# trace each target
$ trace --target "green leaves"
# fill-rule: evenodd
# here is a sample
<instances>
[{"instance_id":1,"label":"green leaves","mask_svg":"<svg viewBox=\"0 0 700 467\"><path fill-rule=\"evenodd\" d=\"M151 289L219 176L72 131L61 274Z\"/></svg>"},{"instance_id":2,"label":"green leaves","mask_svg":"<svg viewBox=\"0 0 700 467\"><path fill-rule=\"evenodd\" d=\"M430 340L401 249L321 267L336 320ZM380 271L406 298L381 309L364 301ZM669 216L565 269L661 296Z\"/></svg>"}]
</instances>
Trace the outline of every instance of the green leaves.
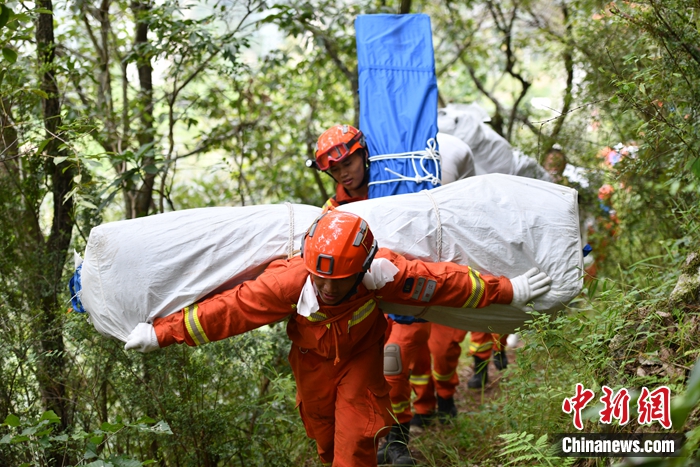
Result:
<instances>
[{"instance_id":1,"label":"green leaves","mask_svg":"<svg viewBox=\"0 0 700 467\"><path fill-rule=\"evenodd\" d=\"M3 424L12 427L18 427L20 423L20 419L16 416L12 414L9 414L6 418Z\"/></svg>"},{"instance_id":2,"label":"green leaves","mask_svg":"<svg viewBox=\"0 0 700 467\"><path fill-rule=\"evenodd\" d=\"M2 29L7 23L10 18L12 11L4 4L0 4L0 29Z\"/></svg>"},{"instance_id":3,"label":"green leaves","mask_svg":"<svg viewBox=\"0 0 700 467\"><path fill-rule=\"evenodd\" d=\"M3 46L2 50L2 54L4 59L10 63L14 64L16 61L18 56L16 52L12 49Z\"/></svg>"}]
</instances>

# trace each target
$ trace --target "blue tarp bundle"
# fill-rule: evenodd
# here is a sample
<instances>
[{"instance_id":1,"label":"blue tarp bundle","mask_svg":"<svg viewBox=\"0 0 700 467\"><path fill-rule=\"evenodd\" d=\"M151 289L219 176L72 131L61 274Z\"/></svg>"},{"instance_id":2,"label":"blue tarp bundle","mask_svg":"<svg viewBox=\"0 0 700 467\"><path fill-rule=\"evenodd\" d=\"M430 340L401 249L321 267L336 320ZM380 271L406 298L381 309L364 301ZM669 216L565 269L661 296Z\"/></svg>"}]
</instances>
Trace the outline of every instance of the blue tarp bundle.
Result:
<instances>
[{"instance_id":1,"label":"blue tarp bundle","mask_svg":"<svg viewBox=\"0 0 700 467\"><path fill-rule=\"evenodd\" d=\"M381 14L377 15L359 15L355 22L358 60L360 104L360 128L365 135L371 157L382 155L424 150L429 139L437 137L437 85L429 15L411 14L399 15ZM418 175L425 175L424 169L440 180L439 164L432 160L388 159L371 162L370 168L370 182L394 179L398 177L384 169L386 168L413 179L416 175L414 167L418 167ZM401 181L392 183L370 184L369 198L415 192L437 186L429 182Z\"/></svg>"}]
</instances>

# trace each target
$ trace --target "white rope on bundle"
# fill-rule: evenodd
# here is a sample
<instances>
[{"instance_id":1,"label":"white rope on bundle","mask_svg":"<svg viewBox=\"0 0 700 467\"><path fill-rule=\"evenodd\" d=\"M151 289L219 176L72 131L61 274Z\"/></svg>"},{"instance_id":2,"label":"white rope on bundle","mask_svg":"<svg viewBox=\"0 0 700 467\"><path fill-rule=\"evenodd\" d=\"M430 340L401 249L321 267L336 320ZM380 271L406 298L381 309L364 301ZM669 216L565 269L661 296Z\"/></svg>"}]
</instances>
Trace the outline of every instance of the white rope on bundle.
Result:
<instances>
[{"instance_id":1,"label":"white rope on bundle","mask_svg":"<svg viewBox=\"0 0 700 467\"><path fill-rule=\"evenodd\" d=\"M427 142L427 146L425 150L400 153L387 154L368 157L370 162L375 161L391 159L407 159L411 160L415 176L412 177L401 174L385 167L384 170L390 173L396 177L395 179L382 180L378 181L369 181L368 186L379 184L406 181L413 181L416 183L429 182L435 186L439 186L442 180L438 177L439 173L433 174L425 167L424 162L429 159L434 162L436 168L439 167L440 155L437 149L437 143L435 138L430 138Z\"/></svg>"},{"instance_id":2,"label":"white rope on bundle","mask_svg":"<svg viewBox=\"0 0 700 467\"><path fill-rule=\"evenodd\" d=\"M436 216L437 222L437 262L441 262L442 246L442 227L440 215L438 206L432 195L430 194L430 190L422 190L421 193L424 193L430 200L433 205Z\"/></svg>"},{"instance_id":3,"label":"white rope on bundle","mask_svg":"<svg viewBox=\"0 0 700 467\"><path fill-rule=\"evenodd\" d=\"M289 229L287 250L288 258L286 259L291 259L294 255L294 209L292 204L288 202L285 202L289 212Z\"/></svg>"}]
</instances>

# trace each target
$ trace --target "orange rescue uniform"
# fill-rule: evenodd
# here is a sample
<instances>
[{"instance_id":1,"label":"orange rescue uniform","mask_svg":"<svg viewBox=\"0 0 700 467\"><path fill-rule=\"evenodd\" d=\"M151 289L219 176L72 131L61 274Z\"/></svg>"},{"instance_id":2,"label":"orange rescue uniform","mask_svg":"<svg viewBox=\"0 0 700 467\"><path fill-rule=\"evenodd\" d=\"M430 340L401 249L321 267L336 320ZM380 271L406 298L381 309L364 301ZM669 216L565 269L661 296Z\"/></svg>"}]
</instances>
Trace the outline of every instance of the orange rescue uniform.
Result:
<instances>
[{"instance_id":1,"label":"orange rescue uniform","mask_svg":"<svg viewBox=\"0 0 700 467\"><path fill-rule=\"evenodd\" d=\"M443 399L448 399L454 396L459 380L457 369L461 352L461 343L468 332L436 323L432 323L427 345L432 356L432 373L430 355L426 358L421 355L414 365L414 372L411 376L411 385L416 395L413 405L417 414L426 415L434 413L437 403L436 394Z\"/></svg>"},{"instance_id":2,"label":"orange rescue uniform","mask_svg":"<svg viewBox=\"0 0 700 467\"><path fill-rule=\"evenodd\" d=\"M336 195L335 195L327 200L321 208L325 211L331 208L335 208L340 206L346 204L358 201L366 200L368 197L353 197L347 193L346 189L339 183L336 186Z\"/></svg>"},{"instance_id":3,"label":"orange rescue uniform","mask_svg":"<svg viewBox=\"0 0 700 467\"><path fill-rule=\"evenodd\" d=\"M377 441L394 422L389 397L389 386L383 376L383 345L387 323L378 306L378 300L414 305L438 305L456 307L483 307L493 303L509 304L512 300L512 286L507 278L479 274L468 267L449 263L427 263L409 260L387 249L380 249L376 257L390 260L399 270L393 280L378 290L369 290L360 283L355 294L338 305L330 306L319 300L319 310L305 318L295 312L302 289L309 274L300 257L272 262L258 278L243 283L230 290L204 300L167 317L157 319L153 322L160 347L182 342L192 346L230 337L289 317L287 332L292 342L289 359L297 384L297 402L308 436L316 440L319 455L324 465L361 467L376 466ZM420 278L433 282L433 287L425 287L419 297L413 297L413 285Z\"/></svg>"},{"instance_id":4,"label":"orange rescue uniform","mask_svg":"<svg viewBox=\"0 0 700 467\"><path fill-rule=\"evenodd\" d=\"M507 340L508 334L503 335L481 332L476 332L472 331L470 338L469 355L478 357L486 361L490 360L491 356L492 350L497 352L505 349Z\"/></svg>"}]
</instances>

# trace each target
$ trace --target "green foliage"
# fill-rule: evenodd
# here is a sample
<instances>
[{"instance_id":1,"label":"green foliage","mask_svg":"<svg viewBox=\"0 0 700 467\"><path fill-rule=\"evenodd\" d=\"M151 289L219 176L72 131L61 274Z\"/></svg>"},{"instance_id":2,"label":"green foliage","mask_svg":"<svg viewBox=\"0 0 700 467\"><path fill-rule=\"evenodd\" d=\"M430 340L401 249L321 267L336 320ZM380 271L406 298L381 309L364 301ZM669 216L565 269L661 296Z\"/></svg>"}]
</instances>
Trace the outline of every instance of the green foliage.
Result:
<instances>
[{"instance_id":1,"label":"green foliage","mask_svg":"<svg viewBox=\"0 0 700 467\"><path fill-rule=\"evenodd\" d=\"M9 431L0 440L0 444L6 447L5 460L23 466L38 465L42 466L51 464L44 454L54 448L64 452L65 457L70 456L69 451L76 451L77 457L82 458L86 465L96 467L131 467L144 465L130 456L113 452L118 438L140 433L172 434L168 425L164 421L156 422L146 416L132 423L125 422L118 418L115 423L104 422L100 427L89 432L77 431L70 435L63 433L56 433L56 428L60 423L60 418L52 411L46 411L36 420L27 420L23 423L17 415L9 414L2 425Z\"/></svg>"},{"instance_id":2,"label":"green foliage","mask_svg":"<svg viewBox=\"0 0 700 467\"><path fill-rule=\"evenodd\" d=\"M520 433L504 434L499 436L506 443L501 451L500 456L507 456L512 458L504 465L530 465L539 467L542 466L570 466L574 464L575 458L563 458L553 456L553 448L548 442L546 433L533 442L534 435L524 432Z\"/></svg>"}]
</instances>

